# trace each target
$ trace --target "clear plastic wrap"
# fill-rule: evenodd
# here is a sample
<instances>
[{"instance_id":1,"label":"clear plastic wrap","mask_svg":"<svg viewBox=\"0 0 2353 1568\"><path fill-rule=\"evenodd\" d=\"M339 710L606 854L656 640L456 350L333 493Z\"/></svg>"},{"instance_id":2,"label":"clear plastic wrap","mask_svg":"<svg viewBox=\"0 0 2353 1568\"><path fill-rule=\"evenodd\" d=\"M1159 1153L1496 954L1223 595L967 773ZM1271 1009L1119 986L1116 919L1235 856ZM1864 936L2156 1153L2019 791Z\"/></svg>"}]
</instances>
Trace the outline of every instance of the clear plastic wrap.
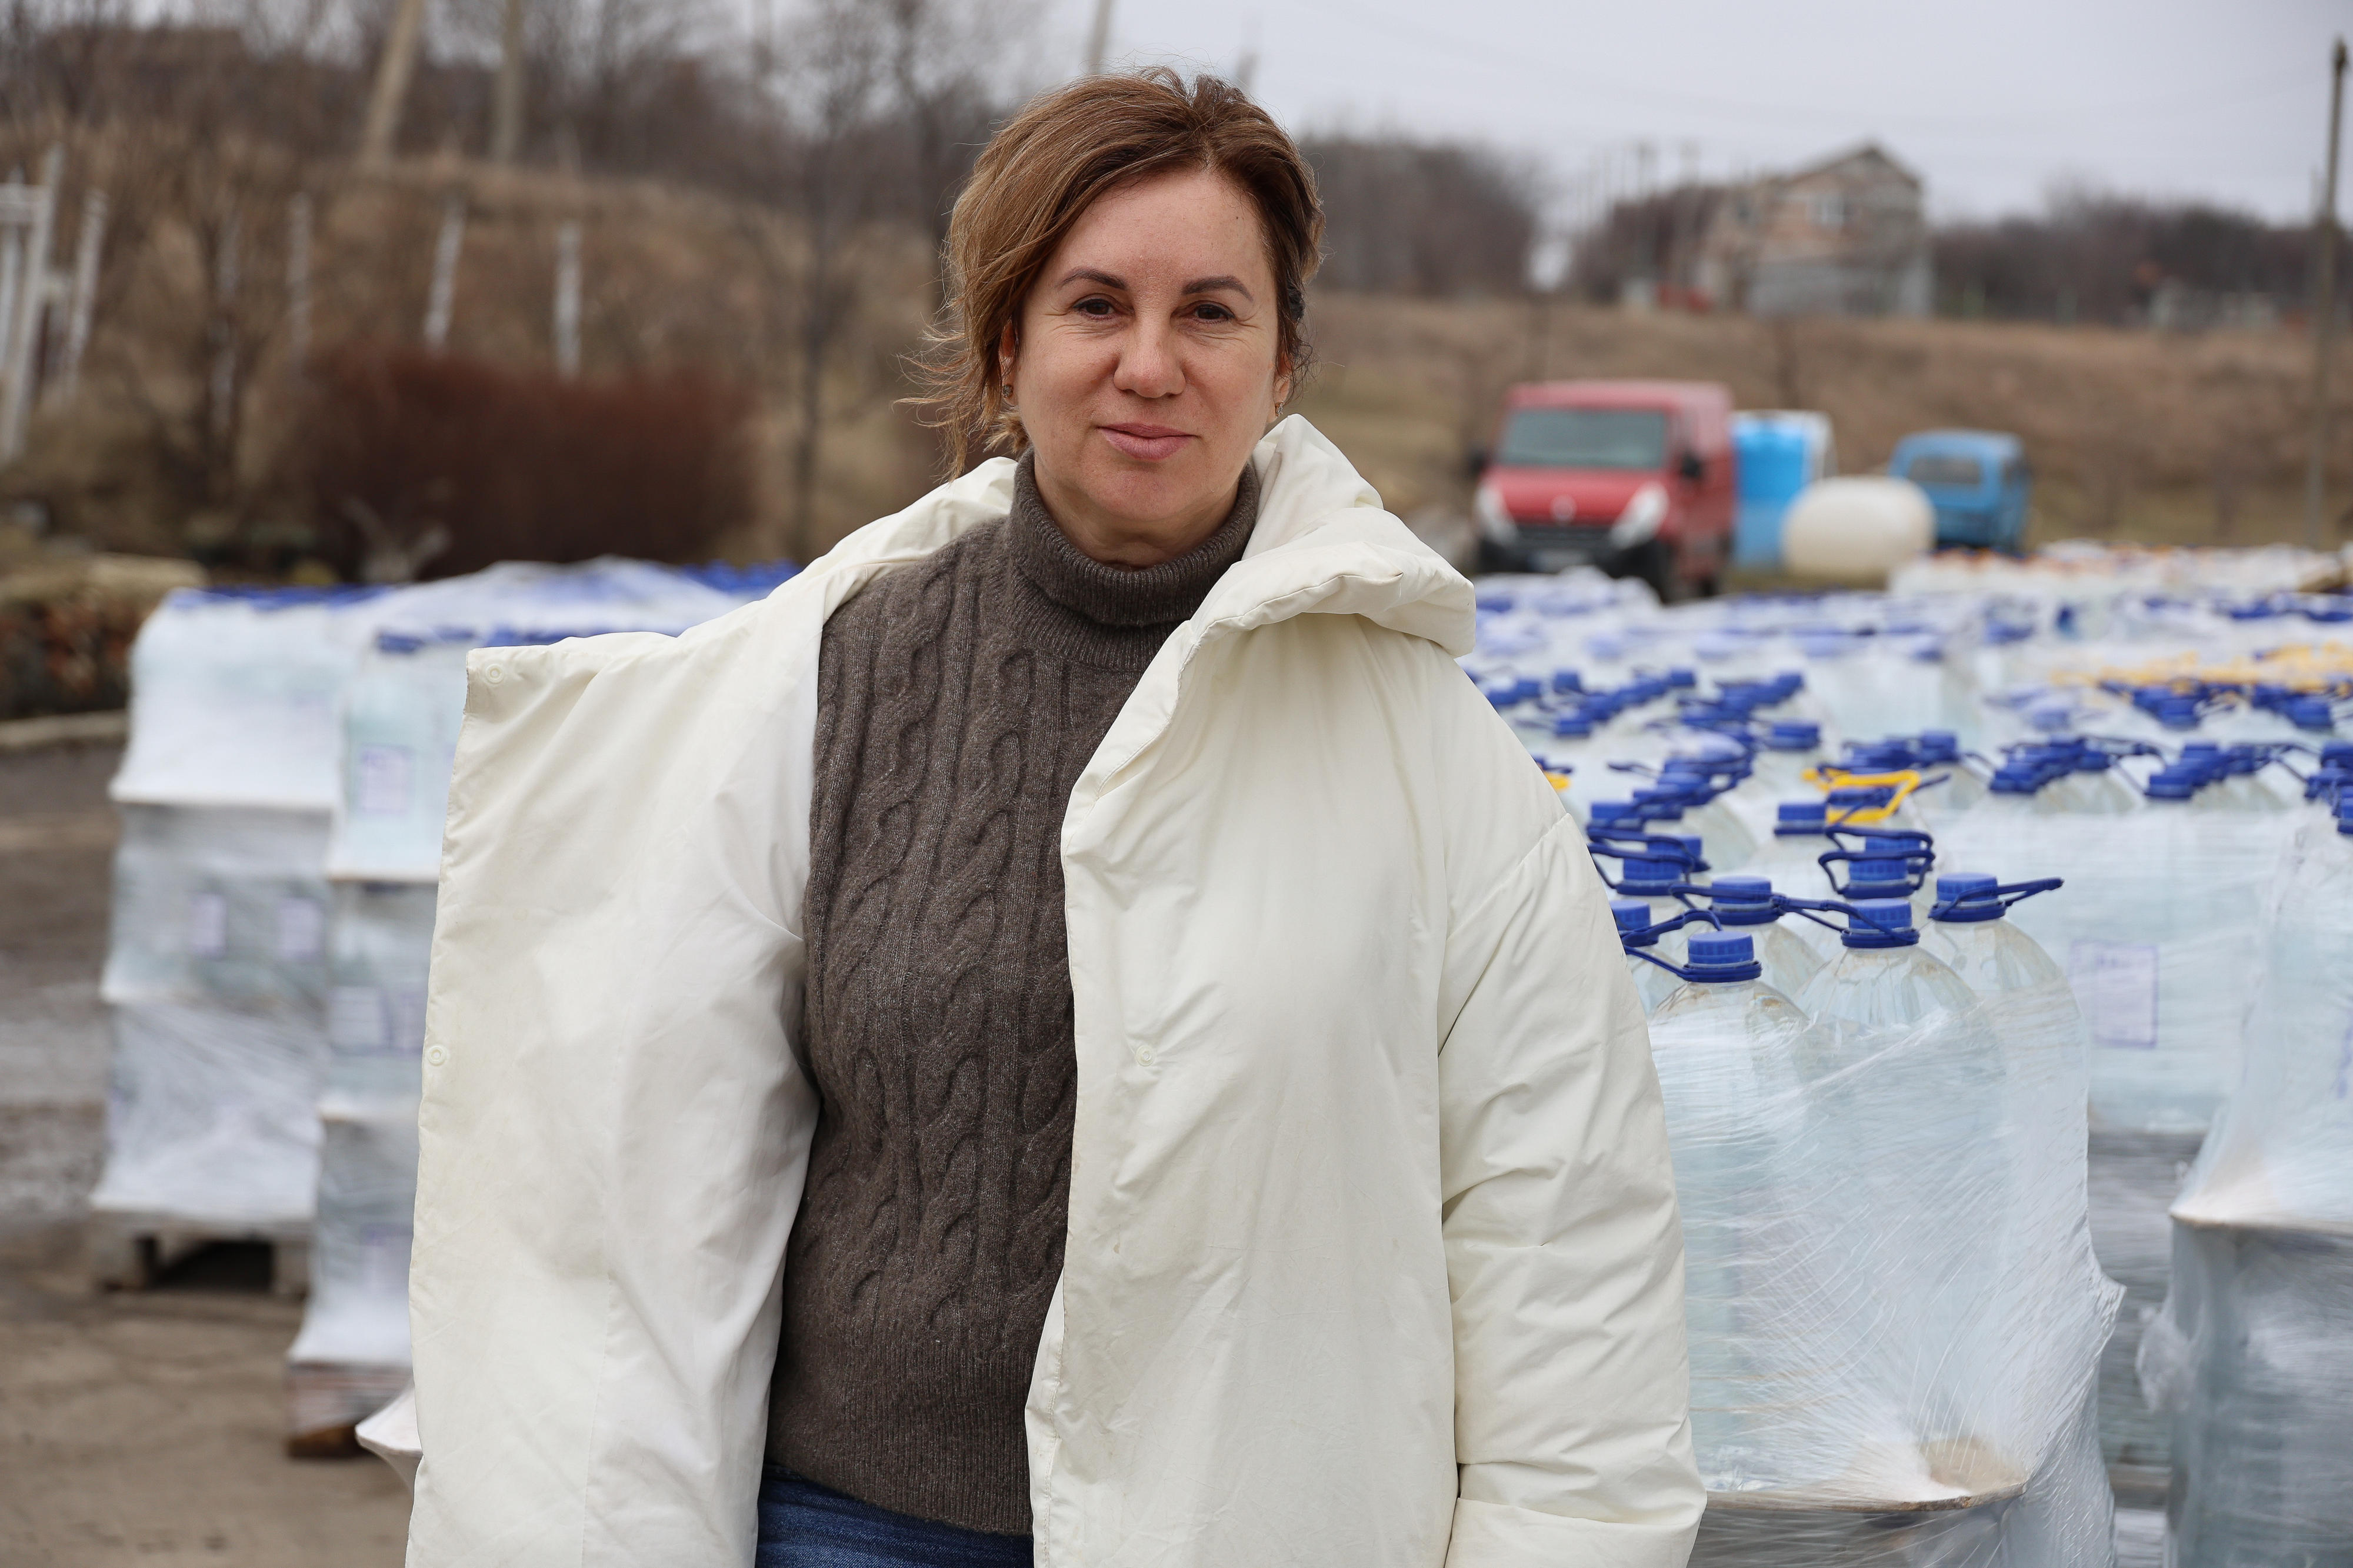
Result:
<instances>
[{"instance_id":1,"label":"clear plastic wrap","mask_svg":"<svg viewBox=\"0 0 2353 1568\"><path fill-rule=\"evenodd\" d=\"M323 1133L311 1260L311 1291L300 1332L288 1353L298 1384L308 1367L338 1369L352 1390L348 1408L297 1415L304 1430L350 1424L367 1415L405 1381L410 1363L407 1282L418 1147L415 1106L330 1095L315 1110ZM369 1379L348 1375L364 1369L376 1374Z\"/></svg>"},{"instance_id":2,"label":"clear plastic wrap","mask_svg":"<svg viewBox=\"0 0 2353 1568\"><path fill-rule=\"evenodd\" d=\"M390 637L364 658L343 696L343 786L336 806L327 866L336 878L430 882L437 880L449 778L463 713L467 654L477 644L470 638L426 642Z\"/></svg>"},{"instance_id":3,"label":"clear plastic wrap","mask_svg":"<svg viewBox=\"0 0 2353 1568\"><path fill-rule=\"evenodd\" d=\"M199 1229L299 1225L311 1213L320 1134L315 1109L326 1055L324 1036L315 1009L283 1007L241 1010L212 1003L142 1001L117 1004L112 1010L114 1047L108 1110L107 1162L91 1205L101 1212L166 1217Z\"/></svg>"},{"instance_id":4,"label":"clear plastic wrap","mask_svg":"<svg viewBox=\"0 0 2353 1568\"><path fill-rule=\"evenodd\" d=\"M426 994L437 894L430 885L343 883L335 887L328 1087L317 1110L323 1131L312 1260L312 1291L300 1334L290 1352L298 1433L351 1425L378 1406L405 1379L410 1362L406 1283L417 1154L417 1114Z\"/></svg>"},{"instance_id":5,"label":"clear plastic wrap","mask_svg":"<svg viewBox=\"0 0 2353 1568\"><path fill-rule=\"evenodd\" d=\"M449 776L463 714L467 655L476 647L628 630L675 633L735 607L743 599L669 567L608 559L570 567L507 563L475 574L401 591L377 614L373 637L344 684L340 707L342 745L326 870L337 879L431 882L437 880Z\"/></svg>"},{"instance_id":6,"label":"clear plastic wrap","mask_svg":"<svg viewBox=\"0 0 2353 1568\"><path fill-rule=\"evenodd\" d=\"M438 893L430 884L341 882L333 884L327 1092L343 1097L407 1102L418 1094L424 1017Z\"/></svg>"},{"instance_id":7,"label":"clear plastic wrap","mask_svg":"<svg viewBox=\"0 0 2353 1568\"><path fill-rule=\"evenodd\" d=\"M107 1001L199 999L240 1008L284 1005L316 1011L324 1003L328 890L321 872L329 822L325 812L127 804L121 806L122 834L115 858L111 935L101 990Z\"/></svg>"},{"instance_id":8,"label":"clear plastic wrap","mask_svg":"<svg viewBox=\"0 0 2353 1568\"><path fill-rule=\"evenodd\" d=\"M237 805L323 812L334 797L338 741L334 703L386 601L382 590L185 590L172 595L144 622L132 649L132 733L111 791L117 800L192 805Z\"/></svg>"},{"instance_id":9,"label":"clear plastic wrap","mask_svg":"<svg viewBox=\"0 0 2353 1568\"><path fill-rule=\"evenodd\" d=\"M2011 918L2066 970L2091 1038L2091 1120L2102 1131L2201 1133L2239 1075L2241 1026L2260 967L2263 921L2281 853L2295 824L2290 813L2198 810L2182 803L2162 803L2120 816L1997 810L1995 795L1980 809L1953 817L1936 841L1940 865L1989 872L2008 880L2056 876L2066 881L2061 892L2026 901Z\"/></svg>"},{"instance_id":10,"label":"clear plastic wrap","mask_svg":"<svg viewBox=\"0 0 2353 1568\"><path fill-rule=\"evenodd\" d=\"M2353 1563L2353 837L2307 815L2282 879L2256 1001L2248 1021L2245 1076L2172 1205L2172 1288L2140 1344L2139 1369L2152 1402L2174 1417L2169 1560L2189 1568L2225 1563L2284 1568Z\"/></svg>"},{"instance_id":11,"label":"clear plastic wrap","mask_svg":"<svg viewBox=\"0 0 2353 1568\"><path fill-rule=\"evenodd\" d=\"M1823 1566L1884 1563L2098 1568L2109 1561L2110 1501L2092 1415L2096 1352L2113 1310L2113 1292L2098 1279L2084 1230L2083 1164L2028 1146L2082 1103L2081 1063L2048 1041L2005 1049L1978 1001L1949 969L1913 947L1845 952L1810 985L1803 1007L1754 979L1684 984L1658 1007L1651 1021L1685 1232L1695 1455L1712 1496L1694 1563ZM1714 949L1747 932L1691 944Z\"/></svg>"},{"instance_id":12,"label":"clear plastic wrap","mask_svg":"<svg viewBox=\"0 0 2353 1568\"><path fill-rule=\"evenodd\" d=\"M324 1068L327 889L319 873L327 820L323 813L255 808L124 804L124 834L117 854L112 933L101 992L114 1009L106 1168L91 1202L100 1212L170 1218L199 1229L298 1223L310 1212L319 1136L312 1110Z\"/></svg>"},{"instance_id":13,"label":"clear plastic wrap","mask_svg":"<svg viewBox=\"0 0 2353 1568\"><path fill-rule=\"evenodd\" d=\"M2141 1360L2153 1398L2172 1411L2175 1424L2167 1561L2182 1568L2340 1568L2353 1561L2353 1342L2345 1326L2353 1294L2353 1236L2269 1227L2181 1223L2175 1231L2172 1285L2165 1310L2144 1341Z\"/></svg>"}]
</instances>

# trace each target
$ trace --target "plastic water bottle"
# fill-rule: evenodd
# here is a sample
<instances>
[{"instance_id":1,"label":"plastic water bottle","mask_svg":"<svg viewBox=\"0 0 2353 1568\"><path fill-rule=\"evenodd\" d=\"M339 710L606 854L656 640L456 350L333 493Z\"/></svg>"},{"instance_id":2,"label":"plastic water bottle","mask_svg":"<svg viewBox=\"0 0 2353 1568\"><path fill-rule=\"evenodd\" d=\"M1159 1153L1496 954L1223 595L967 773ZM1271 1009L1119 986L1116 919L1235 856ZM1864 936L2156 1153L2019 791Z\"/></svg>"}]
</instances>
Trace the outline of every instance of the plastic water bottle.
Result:
<instances>
[{"instance_id":1,"label":"plastic water bottle","mask_svg":"<svg viewBox=\"0 0 2353 1568\"><path fill-rule=\"evenodd\" d=\"M1917 737L1917 756L1923 770L1936 769L1945 776L1945 782L1915 794L1913 799L1921 804L1924 815L1933 819L1969 809L1982 802L1987 793L1987 784L1964 764L1957 734L1949 730L1926 730Z\"/></svg>"},{"instance_id":2,"label":"plastic water bottle","mask_svg":"<svg viewBox=\"0 0 2353 1568\"><path fill-rule=\"evenodd\" d=\"M1652 1016L1650 1036L1665 1110L1683 1224L1694 1445L1701 1474L1712 1492L1788 1489L1828 1480L1847 1471L1859 1425L1848 1415L1834 1348L1822 1346L1821 1287L1813 1273L1836 1255L1820 1238L1820 1169L1807 1158L1810 1116L1799 1058L1821 1048L1806 1047L1807 1018L1792 1002L1761 979L1751 931L1694 931L1688 944L1688 983L1675 989Z\"/></svg>"},{"instance_id":3,"label":"plastic water bottle","mask_svg":"<svg viewBox=\"0 0 2353 1568\"><path fill-rule=\"evenodd\" d=\"M1622 860L1617 900L1642 902L1646 911L1645 924L1658 924L1686 912L1687 906L1670 889L1688 878L1687 868L1671 859L1632 856ZM1666 933L1661 940L1660 955L1672 963L1683 963L1683 933L1678 931Z\"/></svg>"},{"instance_id":4,"label":"plastic water bottle","mask_svg":"<svg viewBox=\"0 0 2353 1568\"><path fill-rule=\"evenodd\" d=\"M1827 834L1825 804L1819 799L1785 801L1778 805L1772 836L1741 869L1746 874L1767 878L1776 889L1791 897L1822 900L1835 896L1834 886L1818 857L1839 847Z\"/></svg>"},{"instance_id":5,"label":"plastic water bottle","mask_svg":"<svg viewBox=\"0 0 2353 1568\"><path fill-rule=\"evenodd\" d=\"M2142 804L2140 794L2132 787L2116 765L2115 757L2099 747L2086 745L2073 758L2078 793L2076 809L2096 815L2116 815L2139 809Z\"/></svg>"},{"instance_id":6,"label":"plastic water bottle","mask_svg":"<svg viewBox=\"0 0 2353 1568\"><path fill-rule=\"evenodd\" d=\"M2340 797L2333 813L2300 827L2287 853L2277 902L2273 910L2264 973L2247 1023L2245 1073L2189 1177L2178 1212L2201 1194L2219 1218L2232 1210L2278 1225L2353 1233L2353 793Z\"/></svg>"},{"instance_id":7,"label":"plastic water bottle","mask_svg":"<svg viewBox=\"0 0 2353 1568\"><path fill-rule=\"evenodd\" d=\"M1921 841L1885 836L1865 837L1861 858L1846 862L1848 881L1841 896L1851 902L1902 899L1912 907L1915 928L1924 921L1933 900L1926 889L1913 887L1914 864L1905 857L1919 851Z\"/></svg>"},{"instance_id":8,"label":"plastic water bottle","mask_svg":"<svg viewBox=\"0 0 2353 1568\"><path fill-rule=\"evenodd\" d=\"M1658 953L1663 937L1641 934L1653 922L1650 904L1641 899L1612 899L1612 917L1626 951L1625 961L1646 1014L1652 1013L1677 986L1679 978L1668 970L1636 955L1636 949Z\"/></svg>"},{"instance_id":9,"label":"plastic water bottle","mask_svg":"<svg viewBox=\"0 0 2353 1568\"><path fill-rule=\"evenodd\" d=\"M2247 1071L2173 1205L2172 1277L2168 1300L2139 1347L2139 1373L2155 1404L2174 1412L2176 1435L2168 1546L2177 1563L2332 1568L2353 1561L2353 1445L2347 1441L2347 1408L2353 1396L2353 1340L2342 1329L2353 1294L2353 801L2340 802L2334 822L2299 828L2274 920L2275 941L2248 1028Z\"/></svg>"},{"instance_id":10,"label":"plastic water bottle","mask_svg":"<svg viewBox=\"0 0 2353 1568\"><path fill-rule=\"evenodd\" d=\"M1819 724L1804 720L1776 720L1769 724L1757 751L1752 778L1757 791L1776 799L1792 795L1808 784L1804 774L1825 760Z\"/></svg>"},{"instance_id":11,"label":"plastic water bottle","mask_svg":"<svg viewBox=\"0 0 2353 1568\"><path fill-rule=\"evenodd\" d=\"M1778 916L1771 903L1773 889L1767 879L1751 874L1719 877L1711 884L1710 908L1724 929L1749 937L1763 984L1788 997L1799 994L1824 964L1824 955L1788 928L1794 918Z\"/></svg>"},{"instance_id":12,"label":"plastic water bottle","mask_svg":"<svg viewBox=\"0 0 2353 1568\"><path fill-rule=\"evenodd\" d=\"M1980 1441L2004 1347L1987 1342L2003 1258L2000 1234L2011 1184L2000 1133L2004 1063L1986 1016L1963 979L1920 945L1908 900L1857 900L1837 959L1817 974L1798 1000L1813 1025L1801 1064L1824 1119L1820 1151L1850 1184L1858 1212L1851 1259L1863 1292L1850 1306L1858 1366L1905 1415L1909 1441L1922 1445Z\"/></svg>"},{"instance_id":13,"label":"plastic water bottle","mask_svg":"<svg viewBox=\"0 0 2353 1568\"><path fill-rule=\"evenodd\" d=\"M1715 784L1715 776L1699 759L1669 758L1662 768L1653 789L1635 792L1638 803L1647 795L1679 805L1689 831L1698 834L1704 841L1706 859L1718 869L1735 868L1751 858L1757 847L1756 838L1722 797L1724 791Z\"/></svg>"},{"instance_id":14,"label":"plastic water bottle","mask_svg":"<svg viewBox=\"0 0 2353 1568\"><path fill-rule=\"evenodd\" d=\"M1989 1331L2008 1336L2017 1360L2042 1369L2028 1381L2044 1384L2096 1358L2106 1335L2108 1287L2094 1258L2088 1224L2086 1157L2089 1074L2087 1033L2066 974L2041 946L2010 921L1994 876L1948 873L1938 879L1934 917L1919 945L1958 974L1978 997L2002 1055L2003 1082L2000 1142L2011 1169L2012 1198L2000 1238L2006 1252L2005 1280L2048 1280L2038 1295L2006 1290Z\"/></svg>"}]
</instances>

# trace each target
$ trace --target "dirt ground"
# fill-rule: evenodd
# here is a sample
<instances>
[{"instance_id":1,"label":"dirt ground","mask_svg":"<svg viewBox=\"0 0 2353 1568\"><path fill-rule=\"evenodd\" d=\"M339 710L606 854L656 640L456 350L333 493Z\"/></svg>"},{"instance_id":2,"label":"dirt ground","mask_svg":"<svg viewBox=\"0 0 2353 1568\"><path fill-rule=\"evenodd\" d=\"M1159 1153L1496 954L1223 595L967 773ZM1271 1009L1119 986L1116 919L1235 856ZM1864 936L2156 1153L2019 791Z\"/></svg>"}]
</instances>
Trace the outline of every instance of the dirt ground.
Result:
<instances>
[{"instance_id":1,"label":"dirt ground","mask_svg":"<svg viewBox=\"0 0 2353 1568\"><path fill-rule=\"evenodd\" d=\"M101 1163L107 1042L96 984L104 952L113 817L103 791L118 758L112 747L68 747L0 756L0 1566L27 1568L196 1563L253 1568L388 1568L401 1560L407 1496L392 1470L376 1460L296 1461L284 1458L283 1355L298 1327L301 1305L268 1295L268 1255L259 1247L215 1247L187 1259L148 1292L93 1293L83 1265L79 1209Z\"/></svg>"}]
</instances>

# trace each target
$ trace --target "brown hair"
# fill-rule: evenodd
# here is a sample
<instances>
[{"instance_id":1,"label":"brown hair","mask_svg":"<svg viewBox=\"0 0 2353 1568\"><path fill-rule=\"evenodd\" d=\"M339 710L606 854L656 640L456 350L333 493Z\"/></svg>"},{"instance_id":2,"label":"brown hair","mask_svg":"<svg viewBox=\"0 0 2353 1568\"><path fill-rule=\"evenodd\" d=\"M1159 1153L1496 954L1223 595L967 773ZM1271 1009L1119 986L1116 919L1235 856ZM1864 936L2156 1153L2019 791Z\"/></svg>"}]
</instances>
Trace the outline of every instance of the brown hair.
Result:
<instances>
[{"instance_id":1,"label":"brown hair","mask_svg":"<svg viewBox=\"0 0 2353 1568\"><path fill-rule=\"evenodd\" d=\"M1092 203L1116 186L1159 173L1200 169L1221 173L1251 199L1259 213L1276 285L1280 353L1290 367L1294 388L1307 369L1303 287L1318 267L1324 219L1312 173L1287 132L1240 89L1215 76L1198 76L1188 89L1175 71L1157 66L1136 73L1086 78L1033 100L991 138L954 208L944 256L947 301L912 368L925 395L908 400L923 423L949 432L954 470L965 468L974 446L1021 452L1029 444L1018 417L1001 395L998 346L1041 269Z\"/></svg>"}]
</instances>

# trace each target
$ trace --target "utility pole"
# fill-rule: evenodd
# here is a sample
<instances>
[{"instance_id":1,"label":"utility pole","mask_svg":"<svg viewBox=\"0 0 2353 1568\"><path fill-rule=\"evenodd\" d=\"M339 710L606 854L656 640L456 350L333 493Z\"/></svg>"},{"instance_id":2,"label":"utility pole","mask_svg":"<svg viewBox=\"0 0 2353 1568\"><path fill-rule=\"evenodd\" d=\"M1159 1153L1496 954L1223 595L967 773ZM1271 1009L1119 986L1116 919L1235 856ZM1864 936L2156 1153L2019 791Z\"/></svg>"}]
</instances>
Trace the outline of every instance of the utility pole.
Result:
<instances>
[{"instance_id":1,"label":"utility pole","mask_svg":"<svg viewBox=\"0 0 2353 1568\"><path fill-rule=\"evenodd\" d=\"M2312 418L2306 494L2306 542L2307 549L2320 549L2323 532L2326 461L2329 437L2329 370L2336 311L2335 267L2337 229L2336 208L2343 94L2348 58L2346 44L2341 37L2335 43L2331 58L2331 89L2327 151L2319 212L2313 303L2315 352Z\"/></svg>"},{"instance_id":2,"label":"utility pole","mask_svg":"<svg viewBox=\"0 0 2353 1568\"><path fill-rule=\"evenodd\" d=\"M502 48L496 83L491 158L493 163L509 164L515 161L521 142L523 100L523 70L525 0L505 0L503 10Z\"/></svg>"},{"instance_id":3,"label":"utility pole","mask_svg":"<svg viewBox=\"0 0 2353 1568\"><path fill-rule=\"evenodd\" d=\"M359 160L364 166L380 166L391 158L425 18L426 0L399 0L379 61L362 135Z\"/></svg>"},{"instance_id":4,"label":"utility pole","mask_svg":"<svg viewBox=\"0 0 2353 1568\"><path fill-rule=\"evenodd\" d=\"M1088 76L1100 75L1103 71L1108 52L1114 0L1096 0L1096 6L1090 37L1087 69Z\"/></svg>"}]
</instances>

